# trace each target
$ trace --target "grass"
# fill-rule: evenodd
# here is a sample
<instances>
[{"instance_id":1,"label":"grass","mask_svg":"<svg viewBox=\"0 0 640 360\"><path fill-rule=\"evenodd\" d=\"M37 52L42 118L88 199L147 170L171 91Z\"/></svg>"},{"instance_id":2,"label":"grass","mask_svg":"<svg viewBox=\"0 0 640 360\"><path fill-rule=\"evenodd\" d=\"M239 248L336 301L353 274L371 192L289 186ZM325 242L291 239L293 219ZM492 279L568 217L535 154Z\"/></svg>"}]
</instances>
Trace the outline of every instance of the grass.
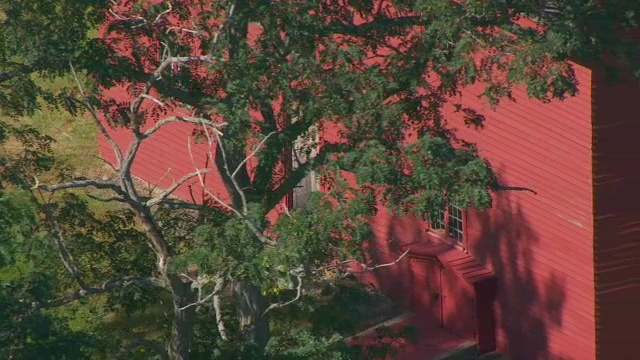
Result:
<instances>
[{"instance_id":1,"label":"grass","mask_svg":"<svg viewBox=\"0 0 640 360\"><path fill-rule=\"evenodd\" d=\"M53 147L58 159L83 174L91 174L104 166L97 156L97 134L94 123L87 113L83 113L73 116L63 109L53 109L41 102L41 109L36 111L33 115L20 117L13 120L19 123L32 126L42 133L50 136L56 140ZM66 77L49 80L38 80L39 85L45 89L55 92L75 86L72 79Z\"/></svg>"},{"instance_id":2,"label":"grass","mask_svg":"<svg viewBox=\"0 0 640 360\"><path fill-rule=\"evenodd\" d=\"M1 118L7 122L31 126L43 134L47 135L54 139L52 146L56 159L66 167L71 168L74 175L89 178L101 178L112 175L113 171L99 156L97 130L93 120L87 112L80 112L76 115L72 115L64 109L48 106L41 100L40 109L29 115L11 118ZM74 79L68 76L51 79L37 79L36 83L44 89L56 93L66 89L75 89L76 85ZM120 205L115 203L106 204L83 196L88 202L91 209L98 213L103 213L109 210L117 209ZM12 152L12 145L9 141L5 146L5 151ZM83 194L80 190L77 194Z\"/></svg>"}]
</instances>

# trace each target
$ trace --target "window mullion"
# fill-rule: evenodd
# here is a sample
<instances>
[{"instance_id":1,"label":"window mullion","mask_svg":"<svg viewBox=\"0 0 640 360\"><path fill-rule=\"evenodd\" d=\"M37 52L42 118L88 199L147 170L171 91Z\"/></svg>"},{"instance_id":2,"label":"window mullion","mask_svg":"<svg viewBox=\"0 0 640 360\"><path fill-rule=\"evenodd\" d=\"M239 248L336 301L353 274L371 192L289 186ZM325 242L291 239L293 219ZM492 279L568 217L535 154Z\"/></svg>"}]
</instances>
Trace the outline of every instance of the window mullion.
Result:
<instances>
[{"instance_id":1,"label":"window mullion","mask_svg":"<svg viewBox=\"0 0 640 360\"><path fill-rule=\"evenodd\" d=\"M445 207L444 214L444 231L446 236L450 236L450 215L448 203L447 204Z\"/></svg>"}]
</instances>

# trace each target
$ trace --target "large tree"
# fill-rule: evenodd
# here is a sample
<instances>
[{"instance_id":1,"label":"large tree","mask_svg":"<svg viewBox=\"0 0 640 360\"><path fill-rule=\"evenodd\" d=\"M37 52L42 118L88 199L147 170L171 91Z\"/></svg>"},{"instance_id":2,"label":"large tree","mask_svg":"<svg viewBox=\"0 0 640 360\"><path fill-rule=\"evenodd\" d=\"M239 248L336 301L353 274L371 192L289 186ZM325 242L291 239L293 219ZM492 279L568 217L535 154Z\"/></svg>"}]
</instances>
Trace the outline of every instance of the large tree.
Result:
<instances>
[{"instance_id":1,"label":"large tree","mask_svg":"<svg viewBox=\"0 0 640 360\"><path fill-rule=\"evenodd\" d=\"M552 2L546 1L259 1L237 0L233 1L119 1L110 8L99 38L77 51L83 57L64 57L78 84L75 100L65 98L72 108L82 105L113 150L115 161L111 178L74 177L63 171L60 182L47 182L35 172L18 176L30 189L63 263L74 282L75 290L60 298L38 303L39 307L58 306L89 296L137 287L170 295L173 314L167 353L171 359L188 359L200 307L216 314L217 334L224 341L232 338L223 319L225 289L233 293L238 335L264 353L270 339L269 314L300 299L316 283L325 281L326 269L348 272L367 258L361 249L370 238L366 218L375 213L377 203L393 211L425 218L445 207L445 195L464 207L484 208L491 205L491 191L500 189L488 163L449 129L442 109L448 98L473 82L486 84L485 95L494 105L516 85L525 85L530 95L543 101L574 95L576 86L569 58L601 63L611 53L633 69L638 58L636 44L618 35L637 26L638 6L628 2L597 4L581 1ZM204 166L194 163L192 172L168 187L148 194L141 191L132 172L140 146L174 123L193 124L193 152L204 153L210 161ZM266 217L312 172L320 174L325 192L314 194L304 209L289 209L275 222ZM114 228L95 226L102 220L88 218L76 190L85 190L94 199L122 204L125 214L116 216ZM127 232L132 250L109 256L115 266L91 276L91 253L99 253L106 237ZM179 187L195 181L205 193L203 202L190 202L172 197ZM131 133L131 143L124 148L111 137L111 128ZM471 126L481 126L483 118L469 109L460 108ZM207 188L205 178L213 173L221 178L220 187ZM542 27L522 26L523 15L535 19ZM107 95L112 87L124 89L116 99ZM4 22L15 16L3 9ZM135 219L139 227L128 228L128 220ZM366 271L382 264L355 267ZM281 296L271 290L289 287ZM87 48L102 57L88 57ZM18 67L30 71L30 62ZM52 60L53 69L64 68Z\"/></svg>"}]
</instances>

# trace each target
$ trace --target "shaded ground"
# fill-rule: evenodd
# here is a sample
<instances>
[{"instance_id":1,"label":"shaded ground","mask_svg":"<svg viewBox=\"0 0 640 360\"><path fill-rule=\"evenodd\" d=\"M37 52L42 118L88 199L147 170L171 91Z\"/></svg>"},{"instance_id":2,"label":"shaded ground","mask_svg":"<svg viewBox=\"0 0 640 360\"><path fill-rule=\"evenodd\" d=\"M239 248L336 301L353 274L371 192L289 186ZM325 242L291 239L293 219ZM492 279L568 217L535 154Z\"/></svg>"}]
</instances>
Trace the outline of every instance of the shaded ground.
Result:
<instances>
[{"instance_id":1,"label":"shaded ground","mask_svg":"<svg viewBox=\"0 0 640 360\"><path fill-rule=\"evenodd\" d=\"M407 346L397 360L422 360L449 359L449 357L442 357L443 353L448 353L453 350L466 349L472 349L471 357L456 357L455 359L466 360L475 358L475 344L472 339L462 337L446 329L440 327L435 324L430 324L415 318L411 318L406 322L416 327L417 337L414 344L407 344ZM466 352L455 351L461 355Z\"/></svg>"},{"instance_id":2,"label":"shaded ground","mask_svg":"<svg viewBox=\"0 0 640 360\"><path fill-rule=\"evenodd\" d=\"M384 339L383 342L387 342L395 349L400 352L387 357L387 359L400 360L468 360L477 359L475 344L473 339L462 337L429 321L421 317L414 316L410 314L404 314L395 318L385 322L375 327L362 332L352 339L353 343L363 345L369 343L375 342L377 337L377 328L381 327L385 327L391 330L397 330L408 326L414 328L416 336L414 340L398 339ZM490 359L500 359L491 357Z\"/></svg>"}]
</instances>

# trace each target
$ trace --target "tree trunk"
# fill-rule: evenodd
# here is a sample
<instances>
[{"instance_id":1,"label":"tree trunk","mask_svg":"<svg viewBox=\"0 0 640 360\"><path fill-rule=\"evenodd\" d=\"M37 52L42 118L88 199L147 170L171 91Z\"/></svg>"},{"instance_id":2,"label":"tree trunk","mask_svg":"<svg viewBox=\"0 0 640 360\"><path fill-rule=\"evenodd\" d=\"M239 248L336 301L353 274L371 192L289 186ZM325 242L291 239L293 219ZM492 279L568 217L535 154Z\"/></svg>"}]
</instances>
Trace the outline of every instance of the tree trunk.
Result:
<instances>
[{"instance_id":1,"label":"tree trunk","mask_svg":"<svg viewBox=\"0 0 640 360\"><path fill-rule=\"evenodd\" d=\"M243 335L246 340L255 344L261 349L265 348L270 338L270 331L267 316L262 316L267 306L259 288L246 281L238 281L233 284L239 323ZM229 49L229 60L232 62L238 58L243 47L247 45L248 23L245 12L250 8L250 2L246 0L237 0L235 4L235 18L228 25ZM233 178L227 173L221 171L223 183L231 196L233 206L237 209L242 209L246 205L241 198L240 189L250 188L251 181L245 164L241 168L238 174ZM230 168L234 169L243 162L246 156L246 151L244 145L235 149L227 148L226 160L221 155L220 143L218 145L215 160L218 169ZM244 106L243 110L249 112L248 108L243 100L246 94L239 94L231 92L228 98L229 103L233 106ZM233 133L224 134L230 138L235 138ZM233 131L233 127L226 130ZM244 131L240 125L240 131ZM244 136L240 133L235 135ZM239 96L242 99L236 100Z\"/></svg>"},{"instance_id":2,"label":"tree trunk","mask_svg":"<svg viewBox=\"0 0 640 360\"><path fill-rule=\"evenodd\" d=\"M268 319L267 315L263 316L263 314L266 309L266 302L259 288L249 282L239 281L234 284L234 291L236 300L236 304L238 312L238 318L242 332L246 340L255 344L261 349L265 348L270 338L270 332Z\"/></svg>"},{"instance_id":3,"label":"tree trunk","mask_svg":"<svg viewBox=\"0 0 640 360\"><path fill-rule=\"evenodd\" d=\"M172 295L172 299L174 315L171 333L169 341L167 345L167 355L170 360L184 360L189 359L191 343L193 336L196 307L193 306L180 310L184 307L197 301L197 294L191 287L191 281L184 281L179 275L169 273L168 268L168 264L170 253L170 249L161 230L154 220L152 215L148 208L134 204L132 206L145 229L157 258L157 268Z\"/></svg>"},{"instance_id":4,"label":"tree trunk","mask_svg":"<svg viewBox=\"0 0 640 360\"><path fill-rule=\"evenodd\" d=\"M168 275L169 278L173 300L174 315L170 339L167 350L169 360L185 360L190 358L190 349L194 331L194 322L196 314L196 306L191 306L183 310L179 309L194 302L197 300L196 293L191 287L191 282L185 283L176 275Z\"/></svg>"}]
</instances>

